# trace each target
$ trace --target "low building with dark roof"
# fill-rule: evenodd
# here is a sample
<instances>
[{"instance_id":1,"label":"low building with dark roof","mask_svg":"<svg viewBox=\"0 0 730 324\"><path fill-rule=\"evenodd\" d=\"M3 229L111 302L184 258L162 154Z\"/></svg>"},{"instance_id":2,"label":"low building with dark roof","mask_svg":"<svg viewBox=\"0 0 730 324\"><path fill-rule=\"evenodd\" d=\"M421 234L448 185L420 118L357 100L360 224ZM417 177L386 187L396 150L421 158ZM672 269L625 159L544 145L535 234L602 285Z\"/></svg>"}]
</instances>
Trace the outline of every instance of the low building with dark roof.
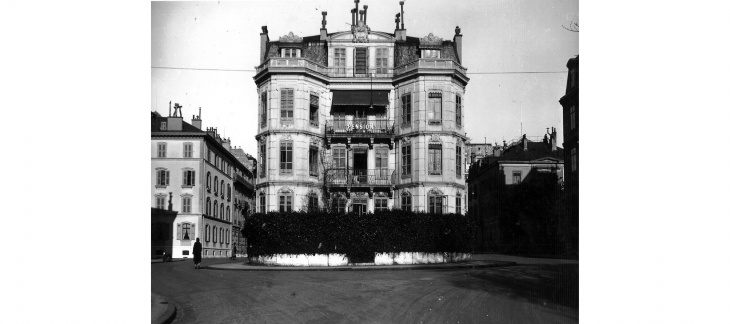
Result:
<instances>
[{"instance_id":1,"label":"low building with dark roof","mask_svg":"<svg viewBox=\"0 0 730 324\"><path fill-rule=\"evenodd\" d=\"M474 218L476 224L477 248L481 250L496 251L508 251L514 242L509 238L503 237L506 233L505 228L500 222L508 218L502 217L509 213L507 207L511 202L501 200L510 199L512 192L528 187L527 183L543 183L546 179L553 182L555 186L562 182L563 174L563 149L557 146L557 138L556 131L553 127L550 137L546 134L541 142L528 140L527 136L523 135L522 139L513 143L498 154L487 156L471 165L467 181L469 193L469 216ZM558 193L551 192L545 194L554 195ZM558 200L558 195L553 198ZM530 202L521 202L526 204Z\"/></svg>"}]
</instances>

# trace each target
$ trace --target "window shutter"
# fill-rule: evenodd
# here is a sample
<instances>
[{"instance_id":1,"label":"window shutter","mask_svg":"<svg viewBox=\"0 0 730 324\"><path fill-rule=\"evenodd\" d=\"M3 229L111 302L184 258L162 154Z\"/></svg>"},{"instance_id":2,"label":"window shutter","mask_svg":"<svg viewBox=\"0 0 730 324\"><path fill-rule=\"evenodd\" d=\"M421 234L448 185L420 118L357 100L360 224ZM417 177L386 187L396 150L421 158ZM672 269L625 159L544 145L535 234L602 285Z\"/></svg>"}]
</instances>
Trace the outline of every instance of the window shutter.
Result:
<instances>
[{"instance_id":1,"label":"window shutter","mask_svg":"<svg viewBox=\"0 0 730 324\"><path fill-rule=\"evenodd\" d=\"M195 224L192 224L191 227L190 240L194 241L195 239L196 232L195 229Z\"/></svg>"},{"instance_id":2,"label":"window shutter","mask_svg":"<svg viewBox=\"0 0 730 324\"><path fill-rule=\"evenodd\" d=\"M190 179L191 177L190 184L193 185L194 185L195 181L195 171L190 171Z\"/></svg>"},{"instance_id":3,"label":"window shutter","mask_svg":"<svg viewBox=\"0 0 730 324\"><path fill-rule=\"evenodd\" d=\"M181 225L179 222L177 225L177 231L176 238L177 240L181 240Z\"/></svg>"},{"instance_id":4,"label":"window shutter","mask_svg":"<svg viewBox=\"0 0 730 324\"><path fill-rule=\"evenodd\" d=\"M165 171L165 185L169 185L169 170L167 171Z\"/></svg>"},{"instance_id":5,"label":"window shutter","mask_svg":"<svg viewBox=\"0 0 730 324\"><path fill-rule=\"evenodd\" d=\"M156 183L157 185L161 185L162 184L161 179L161 172L163 171L158 170L156 174L157 175L157 179Z\"/></svg>"}]
</instances>

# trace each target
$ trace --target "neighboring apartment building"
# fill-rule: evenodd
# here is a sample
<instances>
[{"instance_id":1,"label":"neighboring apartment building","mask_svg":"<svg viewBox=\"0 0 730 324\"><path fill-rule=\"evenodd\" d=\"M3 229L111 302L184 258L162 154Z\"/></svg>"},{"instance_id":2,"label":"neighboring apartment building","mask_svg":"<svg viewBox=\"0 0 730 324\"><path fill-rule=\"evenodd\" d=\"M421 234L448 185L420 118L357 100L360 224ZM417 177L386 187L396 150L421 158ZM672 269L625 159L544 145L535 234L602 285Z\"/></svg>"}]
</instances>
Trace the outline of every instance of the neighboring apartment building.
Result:
<instances>
[{"instance_id":1,"label":"neighboring apartment building","mask_svg":"<svg viewBox=\"0 0 730 324\"><path fill-rule=\"evenodd\" d=\"M152 241L152 255L159 255L164 251L174 258L185 258L192 257L192 249L196 238L200 238L203 248L203 257L229 257L236 240L231 238L235 230L232 225L243 210L232 196L239 196L236 181L246 182L244 174L254 175L230 153L230 140L222 139L212 127L203 132L201 116L193 116L192 125L183 121L181 107L175 103L175 113L163 118L158 112L151 112L151 167Z\"/></svg>"},{"instance_id":2,"label":"neighboring apartment building","mask_svg":"<svg viewBox=\"0 0 730 324\"><path fill-rule=\"evenodd\" d=\"M463 67L462 36L457 25L452 42L430 34L421 38L407 36L401 13L396 14L396 30L390 33L371 30L367 23L367 5L361 11L356 0L350 31L327 33L325 11L319 35L300 37L289 33L272 42L269 38L267 26L262 26L260 60L254 77L259 97L259 131L256 137L259 147L257 202L259 212L304 210L329 204L336 211L371 212L392 208L441 213L463 213L463 198L466 193L464 148L466 139L464 130L465 88L469 80Z\"/></svg>"},{"instance_id":3,"label":"neighboring apartment building","mask_svg":"<svg viewBox=\"0 0 730 324\"><path fill-rule=\"evenodd\" d=\"M500 214L504 212L500 201L495 201L503 197L502 193L531 179L540 177L545 174L553 174L557 176L556 181L562 181L563 175L563 149L557 147L557 131L553 128L549 138L546 134L542 142L530 141L524 134L520 141L514 142L498 154L487 156L477 162L473 163L469 172L468 184L469 188L469 212L476 222L476 232L477 248L484 250L499 250L503 248L504 241L502 236L500 223Z\"/></svg>"},{"instance_id":4,"label":"neighboring apartment building","mask_svg":"<svg viewBox=\"0 0 730 324\"><path fill-rule=\"evenodd\" d=\"M235 174L234 179L234 206L236 209L232 226L233 230L233 241L236 242L237 254L245 255L247 246L246 239L243 237L242 232L247 216L255 211L255 159L239 147L229 150L244 167L242 175Z\"/></svg>"},{"instance_id":5,"label":"neighboring apartment building","mask_svg":"<svg viewBox=\"0 0 730 324\"><path fill-rule=\"evenodd\" d=\"M562 228L568 233L570 237L567 241L569 253L578 253L578 247L579 198L579 165L578 161L579 151L579 138L578 134L579 124L579 56L574 57L567 61L568 75L565 94L559 101L563 108L564 149L566 170L565 175L565 202L567 221Z\"/></svg>"}]
</instances>

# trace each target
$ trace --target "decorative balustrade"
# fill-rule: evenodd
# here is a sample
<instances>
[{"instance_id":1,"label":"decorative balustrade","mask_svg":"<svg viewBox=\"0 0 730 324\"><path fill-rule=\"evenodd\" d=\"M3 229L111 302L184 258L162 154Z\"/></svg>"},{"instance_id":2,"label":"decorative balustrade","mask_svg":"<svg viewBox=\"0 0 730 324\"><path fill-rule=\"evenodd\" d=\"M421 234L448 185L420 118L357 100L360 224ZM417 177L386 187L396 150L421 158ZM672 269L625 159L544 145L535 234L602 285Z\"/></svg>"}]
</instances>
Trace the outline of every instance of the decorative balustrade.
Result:
<instances>
[{"instance_id":1,"label":"decorative balustrade","mask_svg":"<svg viewBox=\"0 0 730 324\"><path fill-rule=\"evenodd\" d=\"M385 67L360 69L356 67L329 67L316 63L305 58L271 58L259 66L255 67L257 75L265 70L270 70L300 68L316 73L331 77L348 77L371 78L391 78L418 69L449 70L455 70L465 75L467 74L467 69L451 59L421 58L394 68Z\"/></svg>"},{"instance_id":2,"label":"decorative balustrade","mask_svg":"<svg viewBox=\"0 0 730 324\"><path fill-rule=\"evenodd\" d=\"M365 187L378 186L388 186L392 185L394 171L391 169L348 169L333 169L327 170L327 184L331 186Z\"/></svg>"}]
</instances>

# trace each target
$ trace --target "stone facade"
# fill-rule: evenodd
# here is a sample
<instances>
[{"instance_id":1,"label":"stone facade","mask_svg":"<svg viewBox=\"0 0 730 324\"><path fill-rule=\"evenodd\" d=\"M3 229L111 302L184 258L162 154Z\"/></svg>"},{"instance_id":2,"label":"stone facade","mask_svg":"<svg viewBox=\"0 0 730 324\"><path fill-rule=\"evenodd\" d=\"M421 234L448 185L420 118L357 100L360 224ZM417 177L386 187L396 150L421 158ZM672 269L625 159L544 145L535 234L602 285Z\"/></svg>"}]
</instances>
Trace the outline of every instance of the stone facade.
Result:
<instances>
[{"instance_id":1,"label":"stone facade","mask_svg":"<svg viewBox=\"0 0 730 324\"><path fill-rule=\"evenodd\" d=\"M258 93L259 131L257 135L259 160L256 190L257 213L284 210L304 210L316 203L318 208L330 206L339 211L372 212L384 208L402 208L418 211L433 211L443 213L464 213L466 192L465 123L465 87L469 80L455 49L461 49L461 36L459 27L453 41L443 41L432 35L422 38L405 36L405 28L399 29L393 34L371 30L365 23L366 14L358 18L353 14L353 31L329 33L323 28L319 36L299 37L290 33L276 42L269 41L267 28L263 28L261 50L263 59L254 78Z\"/></svg>"}]
</instances>

